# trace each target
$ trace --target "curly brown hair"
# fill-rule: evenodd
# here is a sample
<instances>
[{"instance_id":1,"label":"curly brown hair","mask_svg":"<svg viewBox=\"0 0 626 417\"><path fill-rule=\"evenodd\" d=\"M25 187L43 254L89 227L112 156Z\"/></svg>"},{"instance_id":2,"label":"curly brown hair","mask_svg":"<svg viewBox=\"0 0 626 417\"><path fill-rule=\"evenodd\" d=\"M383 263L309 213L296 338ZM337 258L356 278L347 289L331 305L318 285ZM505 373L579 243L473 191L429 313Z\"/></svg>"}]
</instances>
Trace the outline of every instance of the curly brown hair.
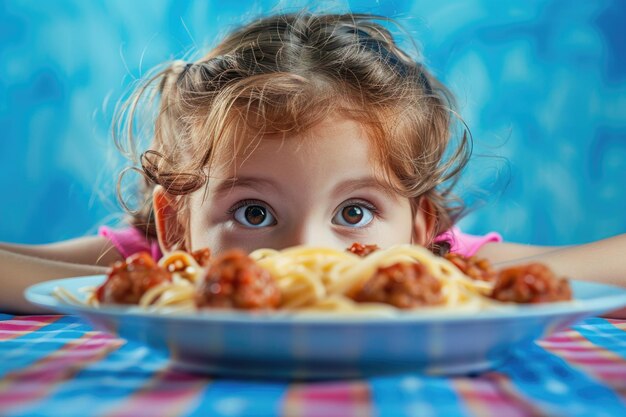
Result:
<instances>
[{"instance_id":1,"label":"curly brown hair","mask_svg":"<svg viewBox=\"0 0 626 417\"><path fill-rule=\"evenodd\" d=\"M433 242L435 236L448 229L457 221L463 210L461 202L450 193L455 181L471 155L471 139L465 127L450 151L455 126L464 124L455 114L453 96L425 67L399 48L391 33L380 22L395 23L389 18L365 14L315 14L305 12L264 17L234 31L205 56L193 62L175 61L155 70L118 110L115 137L117 146L134 162L134 169L145 175L141 191L146 202L141 210L131 212L133 225L144 230L149 237L156 237L151 200L152 190L157 183L177 199L181 225L187 221L187 195L207 184L212 172L220 164L227 163L246 145L243 138L262 140L265 135L290 135L303 132L331 115L338 114L361 123L367 130L378 160L385 169L385 177L390 188L409 198L415 211L423 198L427 198L437 220L428 244L435 253L444 252L447 245ZM139 111L145 109L151 112L146 126L139 126ZM139 141L148 139L150 149L139 154ZM118 183L118 195L125 206L120 194L121 177Z\"/></svg>"}]
</instances>

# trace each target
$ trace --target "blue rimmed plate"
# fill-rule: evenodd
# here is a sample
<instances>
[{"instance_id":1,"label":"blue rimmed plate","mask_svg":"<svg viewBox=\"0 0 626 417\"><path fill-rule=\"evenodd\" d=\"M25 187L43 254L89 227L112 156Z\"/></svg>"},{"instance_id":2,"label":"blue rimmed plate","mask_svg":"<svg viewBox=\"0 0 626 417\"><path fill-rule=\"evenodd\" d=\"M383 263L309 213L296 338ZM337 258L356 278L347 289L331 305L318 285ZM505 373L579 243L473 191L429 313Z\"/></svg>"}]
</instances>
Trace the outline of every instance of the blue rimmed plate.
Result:
<instances>
[{"instance_id":1,"label":"blue rimmed plate","mask_svg":"<svg viewBox=\"0 0 626 417\"><path fill-rule=\"evenodd\" d=\"M108 306L97 308L65 304L51 294L56 286L62 287L79 298L85 297L79 290L84 287L101 285L106 276L101 275L48 281L29 287L24 294L31 303L60 313L82 316L97 328L169 353L176 366L189 371L228 376L317 379L322 378L346 378L414 371L434 375L464 374L493 368L507 357L512 350L564 328L584 318L626 306L626 289L588 282L572 281L575 301L533 305L508 305L497 309L470 313L458 311L426 314L400 311L395 317L374 317L342 316L331 313L305 317L271 313L264 314L235 311L205 311L200 313L167 315L131 308Z\"/></svg>"}]
</instances>

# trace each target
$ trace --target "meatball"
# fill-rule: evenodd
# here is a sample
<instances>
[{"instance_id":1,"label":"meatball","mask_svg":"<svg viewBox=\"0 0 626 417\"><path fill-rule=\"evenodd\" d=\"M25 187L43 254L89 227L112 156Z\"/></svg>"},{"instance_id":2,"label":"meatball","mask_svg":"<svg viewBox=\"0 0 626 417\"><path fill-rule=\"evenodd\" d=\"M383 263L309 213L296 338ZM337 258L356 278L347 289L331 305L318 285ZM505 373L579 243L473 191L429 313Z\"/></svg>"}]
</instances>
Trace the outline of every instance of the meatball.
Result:
<instances>
[{"instance_id":1,"label":"meatball","mask_svg":"<svg viewBox=\"0 0 626 417\"><path fill-rule=\"evenodd\" d=\"M490 282L494 282L496 278L496 273L488 260L474 256L468 257L454 253L447 253L444 257L455 265L459 270L472 279Z\"/></svg>"},{"instance_id":2,"label":"meatball","mask_svg":"<svg viewBox=\"0 0 626 417\"><path fill-rule=\"evenodd\" d=\"M530 263L530 264L512 267L504 269L498 273L497 280L490 298L505 302L528 303L537 303L572 300L572 293L568 280L556 277L552 271L545 265L538 263Z\"/></svg>"},{"instance_id":3,"label":"meatball","mask_svg":"<svg viewBox=\"0 0 626 417\"><path fill-rule=\"evenodd\" d=\"M269 272L258 266L245 252L238 250L230 250L214 260L207 272L198 289L195 300L198 307L217 308L258 309L274 309L280 304L280 291L275 281Z\"/></svg>"},{"instance_id":4,"label":"meatball","mask_svg":"<svg viewBox=\"0 0 626 417\"><path fill-rule=\"evenodd\" d=\"M402 309L408 309L421 306L437 305L444 301L441 284L437 279L432 276L422 264L401 262L385 267L381 267L364 284L347 296L358 302L377 302L389 304Z\"/></svg>"},{"instance_id":5,"label":"meatball","mask_svg":"<svg viewBox=\"0 0 626 417\"><path fill-rule=\"evenodd\" d=\"M381 249L376 245L365 245L360 243L354 242L351 247L346 250L359 256L364 257L375 251Z\"/></svg>"},{"instance_id":6,"label":"meatball","mask_svg":"<svg viewBox=\"0 0 626 417\"><path fill-rule=\"evenodd\" d=\"M171 275L167 270L160 268L151 256L146 252L140 252L129 257L124 261L120 261L113 264L108 274L107 279L96 291L96 297L99 302L104 303L137 304L142 296L151 288L155 286L166 282L171 281Z\"/></svg>"}]
</instances>

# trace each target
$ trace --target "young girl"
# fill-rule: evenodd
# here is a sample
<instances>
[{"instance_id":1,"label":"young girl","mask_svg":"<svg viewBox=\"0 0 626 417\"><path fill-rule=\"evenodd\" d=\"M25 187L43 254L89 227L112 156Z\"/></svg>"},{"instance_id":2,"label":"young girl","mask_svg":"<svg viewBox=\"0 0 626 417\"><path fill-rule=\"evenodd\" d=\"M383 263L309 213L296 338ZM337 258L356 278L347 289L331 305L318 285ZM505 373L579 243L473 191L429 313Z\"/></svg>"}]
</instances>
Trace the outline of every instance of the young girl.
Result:
<instances>
[{"instance_id":1,"label":"young girl","mask_svg":"<svg viewBox=\"0 0 626 417\"><path fill-rule=\"evenodd\" d=\"M0 245L0 309L12 311L36 311L21 298L26 286L48 279L102 273L109 264L141 250L150 250L154 257L175 249L195 250L208 246L216 253L235 246L249 251L260 247L281 248L296 245L312 245L345 248L355 241L385 247L400 243L422 244L440 255L450 250L467 256L476 255L502 265L534 259L548 265L564 276L626 285L626 264L619 259L626 249L626 235L578 247L557 248L502 243L498 233L469 237L454 227L462 211L449 190L469 157L470 148L466 134L455 143L453 128L458 122L450 93L426 69L399 48L386 28L375 21L387 19L365 15L319 15L303 13L265 17L234 32L208 54L195 62L172 62L146 82L121 109L119 145L131 156L145 177L146 207L133 215L132 227L121 230L102 228L99 235L44 246ZM143 105L150 109L153 102L157 107L148 150L137 157L138 134L146 131L134 124Z\"/></svg>"}]
</instances>

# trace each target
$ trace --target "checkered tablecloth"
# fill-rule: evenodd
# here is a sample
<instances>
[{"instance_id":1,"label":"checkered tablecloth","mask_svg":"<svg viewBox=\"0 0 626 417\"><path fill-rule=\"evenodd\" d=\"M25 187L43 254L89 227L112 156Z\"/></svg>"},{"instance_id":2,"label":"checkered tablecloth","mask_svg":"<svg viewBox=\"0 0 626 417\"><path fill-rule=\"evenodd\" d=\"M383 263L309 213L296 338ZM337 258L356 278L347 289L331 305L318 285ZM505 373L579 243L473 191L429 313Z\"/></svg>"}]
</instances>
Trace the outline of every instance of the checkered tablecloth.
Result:
<instances>
[{"instance_id":1,"label":"checkered tablecloth","mask_svg":"<svg viewBox=\"0 0 626 417\"><path fill-rule=\"evenodd\" d=\"M336 417L367 416L577 416L626 416L626 321L591 318L574 327L515 352L508 361L496 370L476 376L445 378L407 374L346 381L302 382L226 379L184 373L171 368L167 357L143 346L94 330L89 324L74 316L10 316L0 314L0 416L111 416L313 416Z\"/></svg>"}]
</instances>

